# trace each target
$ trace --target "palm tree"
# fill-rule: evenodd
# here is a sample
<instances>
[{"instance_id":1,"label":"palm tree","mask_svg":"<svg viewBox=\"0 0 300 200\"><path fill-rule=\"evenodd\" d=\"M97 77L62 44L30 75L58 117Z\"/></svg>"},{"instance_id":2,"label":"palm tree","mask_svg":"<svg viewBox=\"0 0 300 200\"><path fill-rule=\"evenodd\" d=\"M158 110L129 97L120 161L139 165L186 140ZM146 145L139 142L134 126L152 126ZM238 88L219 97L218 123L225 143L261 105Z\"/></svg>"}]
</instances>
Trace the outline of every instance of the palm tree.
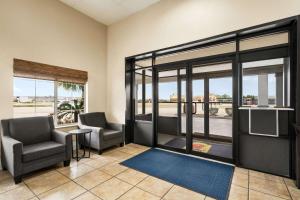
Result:
<instances>
[{"instance_id":1,"label":"palm tree","mask_svg":"<svg viewBox=\"0 0 300 200\"><path fill-rule=\"evenodd\" d=\"M83 92L82 93L83 96L84 85L71 83L63 82L58 82L58 86L61 87L63 87L65 90L77 92L79 91Z\"/></svg>"},{"instance_id":2,"label":"palm tree","mask_svg":"<svg viewBox=\"0 0 300 200\"><path fill-rule=\"evenodd\" d=\"M79 92L81 91L82 96L78 99L74 99L73 102L73 103L68 102L68 101L61 103L58 107L59 113L57 117L59 118L57 119L64 119L68 118L72 120L73 118L75 123L76 122L78 121L78 115L84 108L84 85L71 83L62 82L58 82L58 86L63 88L68 91Z\"/></svg>"}]
</instances>

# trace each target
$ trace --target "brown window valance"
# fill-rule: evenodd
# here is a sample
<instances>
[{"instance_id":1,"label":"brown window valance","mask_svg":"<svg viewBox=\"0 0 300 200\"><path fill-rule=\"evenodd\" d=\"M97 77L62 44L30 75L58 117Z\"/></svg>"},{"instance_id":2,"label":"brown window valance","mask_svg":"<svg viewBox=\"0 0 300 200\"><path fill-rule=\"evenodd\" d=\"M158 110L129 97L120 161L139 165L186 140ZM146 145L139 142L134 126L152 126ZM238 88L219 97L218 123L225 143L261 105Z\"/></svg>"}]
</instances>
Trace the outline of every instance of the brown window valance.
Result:
<instances>
[{"instance_id":1,"label":"brown window valance","mask_svg":"<svg viewBox=\"0 0 300 200\"><path fill-rule=\"evenodd\" d=\"M85 71L78 70L67 68L61 67L45 64L28 61L19 59L14 59L13 72L14 70L14 76L19 77L27 78L40 79L58 81L84 84L87 82L88 78L88 73Z\"/></svg>"}]
</instances>

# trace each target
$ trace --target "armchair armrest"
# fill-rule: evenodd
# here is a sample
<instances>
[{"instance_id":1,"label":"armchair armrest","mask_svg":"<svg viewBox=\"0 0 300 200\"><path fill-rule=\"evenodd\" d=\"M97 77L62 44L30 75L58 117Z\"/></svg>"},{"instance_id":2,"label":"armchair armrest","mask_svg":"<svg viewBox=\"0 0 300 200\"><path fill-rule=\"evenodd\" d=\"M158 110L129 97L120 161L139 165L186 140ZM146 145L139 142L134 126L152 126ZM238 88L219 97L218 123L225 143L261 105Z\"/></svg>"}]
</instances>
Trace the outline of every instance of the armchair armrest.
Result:
<instances>
[{"instance_id":1,"label":"armchair armrest","mask_svg":"<svg viewBox=\"0 0 300 200\"><path fill-rule=\"evenodd\" d=\"M98 134L99 132L100 136L103 132L103 128L99 127L90 126L84 125L79 125L79 128L82 129L91 129L92 131L92 133Z\"/></svg>"},{"instance_id":2,"label":"armchair armrest","mask_svg":"<svg viewBox=\"0 0 300 200\"><path fill-rule=\"evenodd\" d=\"M122 141L126 140L125 139L125 125L123 124L113 123L107 122L107 126L109 129L121 131L122 133Z\"/></svg>"},{"instance_id":3,"label":"armchair armrest","mask_svg":"<svg viewBox=\"0 0 300 200\"><path fill-rule=\"evenodd\" d=\"M94 139L95 143L97 140L97 142L100 146L101 141L103 141L103 128L99 127L90 126L81 124L79 126L80 129L90 129L92 130L91 134L91 138L92 142L91 142L92 144Z\"/></svg>"},{"instance_id":4,"label":"armchair armrest","mask_svg":"<svg viewBox=\"0 0 300 200\"><path fill-rule=\"evenodd\" d=\"M71 159L72 147L72 135L62 131L54 129L52 132L52 140L58 143L64 144L66 147L66 160L70 160Z\"/></svg>"},{"instance_id":5,"label":"armchair armrest","mask_svg":"<svg viewBox=\"0 0 300 200\"><path fill-rule=\"evenodd\" d=\"M122 124L115 123L107 122L107 126L109 129L121 131L123 132L124 128L124 125Z\"/></svg>"},{"instance_id":6,"label":"armchair armrest","mask_svg":"<svg viewBox=\"0 0 300 200\"><path fill-rule=\"evenodd\" d=\"M22 172L22 160L23 144L19 141L12 138L8 136L2 136L2 152L4 157L5 165L6 167L13 176L19 176Z\"/></svg>"},{"instance_id":7,"label":"armchair armrest","mask_svg":"<svg viewBox=\"0 0 300 200\"><path fill-rule=\"evenodd\" d=\"M65 132L58 130L54 129L52 132L52 140L59 143L63 144L67 144L68 142L72 141L71 135Z\"/></svg>"}]
</instances>

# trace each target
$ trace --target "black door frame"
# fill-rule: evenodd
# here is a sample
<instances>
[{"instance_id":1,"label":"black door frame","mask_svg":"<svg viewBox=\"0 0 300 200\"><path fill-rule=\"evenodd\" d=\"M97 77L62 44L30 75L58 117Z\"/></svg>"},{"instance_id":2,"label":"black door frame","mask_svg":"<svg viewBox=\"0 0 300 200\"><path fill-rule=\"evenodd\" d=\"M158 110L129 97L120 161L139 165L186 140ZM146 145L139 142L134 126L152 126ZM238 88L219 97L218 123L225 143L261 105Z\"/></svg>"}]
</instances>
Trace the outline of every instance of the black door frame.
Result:
<instances>
[{"instance_id":1,"label":"black door frame","mask_svg":"<svg viewBox=\"0 0 300 200\"><path fill-rule=\"evenodd\" d=\"M156 136L154 143L155 147L157 147L177 152L195 155L226 162L233 163L234 155L234 148L232 148L232 158L227 158L209 154L195 151L194 152L192 148L193 132L192 134L193 129L192 102L192 71L193 65L201 65L205 66L217 63L232 63L232 79L233 77L233 71L235 59L235 53L231 53L227 54L224 54L213 56L195 59L189 61L169 63L158 65L153 66L154 70L152 76L156 78L152 81L155 81L156 89L156 95L152 97L154 98L155 115L153 115L157 123L158 114L158 81L159 83L158 73L162 71L177 70L177 86L178 97L180 96L178 101L178 109L177 111L179 120L177 122L177 126L180 127L181 125L181 112L179 109L181 106L181 85L179 73L180 69L186 68L186 115L186 149L179 149L172 147L158 144L158 137L157 124L154 126L155 128L153 131ZM234 116L237 114L238 110L237 111L238 106L233 106L238 102L234 101L236 95L234 90L235 86L237 88L239 87L234 85L238 83L232 82L233 99L232 104L233 109L232 124L232 129L237 122L233 121L237 119ZM209 110L209 103L205 103L205 130L205 134L209 134L208 126L209 127L208 121L209 115L208 108ZM209 93L208 89L209 83L206 83L205 95L204 95L206 99L205 102L209 102L209 95L206 95ZM232 130L232 147L236 144L236 136L233 134L234 130ZM225 140L213 138L218 141L223 141ZM204 79L208 82L208 78ZM205 138L208 139L213 139L211 138Z\"/></svg>"},{"instance_id":2,"label":"black door frame","mask_svg":"<svg viewBox=\"0 0 300 200\"><path fill-rule=\"evenodd\" d=\"M154 69L151 76L156 77L152 80L155 81L155 88L152 89L157 90L153 92L153 104L154 102L153 108L156 110L153 113L153 118L155 118L155 124L153 127L153 134L155 135L155 139L154 143L155 147L157 147L169 150L176 151L182 153L187 153L188 146L186 146L186 149L179 149L168 146L166 146L158 144L158 126L159 106L159 100L158 102L159 94L158 96L159 90L158 84L159 82L159 72L170 71L177 71L176 77L177 91L177 116L178 118L177 123L178 131L181 131L181 106L182 102L181 93L182 93L181 82L182 77L180 74L180 70L183 69L187 70L187 66L186 64L181 64L177 65L176 63L175 65L169 64L171 65L166 65L163 67L154 66L155 71ZM187 139L188 135L188 134L186 134L186 141L189 140ZM188 132L187 128L185 132Z\"/></svg>"},{"instance_id":3,"label":"black door frame","mask_svg":"<svg viewBox=\"0 0 300 200\"><path fill-rule=\"evenodd\" d=\"M205 67L216 64L226 63L231 64L231 69L229 74L225 75L216 74L212 75L204 74L202 79L204 82L204 103L203 101L204 107L204 136L197 136L200 137L198 138L210 140L209 139L216 141L225 142L232 142L232 137L229 139L221 136L215 137L211 136L211 134L209 130L210 127L209 120L210 122L209 109L211 105L211 102L209 98L210 89L210 85L209 81L213 78L224 77L231 77L232 79L232 93L231 95L233 96L234 87L233 86L233 59L230 59L221 61L221 56L219 60L218 58L218 63L214 63L214 62L202 64L205 61L199 62L194 62L190 64L191 70L191 71L196 67ZM193 75L191 72L191 78L193 81ZM201 65L199 66L194 66L193 68L193 65ZM233 105L233 100L231 103L232 107ZM192 88L192 84L191 82L191 86Z\"/></svg>"},{"instance_id":4,"label":"black door frame","mask_svg":"<svg viewBox=\"0 0 300 200\"><path fill-rule=\"evenodd\" d=\"M229 54L225 55L219 55L213 56L209 58L202 58L198 60L193 61L189 63L190 72L188 76L190 76L187 90L191 91L190 92L189 105L191 105L192 100L192 80L193 82L192 75L192 70L194 65L206 66L209 65L217 63L232 63L232 73L233 71L234 65L234 61L235 57L234 54ZM192 114L192 105L189 109L190 113L188 119L190 121L189 126L190 133L189 131L190 138L189 140L191 147L189 154L190 153L193 155L199 156L211 159L213 159L230 163L234 163L234 149L233 147L236 145L237 141L236 135L233 134L234 130L232 129L232 158L227 158L196 151L193 151L192 146L193 134L192 121L193 123ZM206 99L204 100L205 104L205 111L204 124L205 122L204 129L205 127L204 133L205 135L209 135L209 78L205 78L206 83L204 83L204 96ZM234 127L234 124L236 124L234 116L237 114L238 110L237 111L238 106L233 106L238 102L234 101L236 93L234 90L234 88L239 86L235 86L236 82L232 81L233 100L232 103L233 110L232 123L232 128ZM219 139L213 138L217 141ZM207 139L213 139L208 137ZM233 77L233 72L232 74L232 79Z\"/></svg>"},{"instance_id":5,"label":"black door frame","mask_svg":"<svg viewBox=\"0 0 300 200\"><path fill-rule=\"evenodd\" d=\"M240 166L239 159L239 123L235 124L239 119L239 112L237 112L238 108L241 105L242 99L238 97L241 95L242 83L241 69L240 64L242 60L249 58L256 53L253 52L263 50L268 52L269 47L265 48L257 49L246 51L240 51L239 46L239 40L248 38L265 34L269 34L281 31L289 31L290 33L289 53L291 60L291 69L294 72L291 77L292 81L291 86L295 90L291 90L291 107L295 107L295 112L291 119L291 123L295 123L300 124L300 114L299 110L300 106L300 92L299 88L300 66L300 55L299 51L300 47L300 39L299 35L300 29L300 15L254 26L247 28L226 33L203 39L187 43L130 56L125 58L125 64L126 73L125 77L126 95L126 109L125 120L126 124L125 129L126 134L125 137L126 143L133 142L134 122L135 119L134 98L133 90L134 86L134 80L135 62L141 60L152 58L152 70L154 71L158 68L155 64L155 59L159 54L159 56L208 46L234 40L236 43L236 52L218 56L234 58L233 67L233 92L236 92L233 96L233 110L235 114L233 114L233 139L233 163ZM291 177L295 177L295 134L293 128L290 126L289 130L291 147ZM154 84L157 77L153 76L153 112L152 116L153 128L153 145L157 137L154 133L154 131L157 127L157 123L155 103L155 96L157 96L156 85ZM279 52L281 47L284 48L287 46L281 45L275 47ZM186 64L186 61L181 61L177 63ZM214 58L214 56L205 58L208 60ZM167 66L164 63L161 67ZM198 59L194 59L189 61L194 61ZM188 71L190 68L186 67ZM190 105L188 109L192 108Z\"/></svg>"}]
</instances>

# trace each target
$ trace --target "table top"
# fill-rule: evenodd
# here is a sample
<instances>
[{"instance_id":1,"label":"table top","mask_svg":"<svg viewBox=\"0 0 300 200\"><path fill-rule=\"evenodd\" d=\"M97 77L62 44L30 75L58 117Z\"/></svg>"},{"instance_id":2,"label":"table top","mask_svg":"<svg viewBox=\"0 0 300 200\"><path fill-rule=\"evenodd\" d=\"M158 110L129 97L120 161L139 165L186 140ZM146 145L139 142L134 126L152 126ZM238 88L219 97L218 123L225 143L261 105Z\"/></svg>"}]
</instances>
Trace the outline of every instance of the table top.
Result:
<instances>
[{"instance_id":1,"label":"table top","mask_svg":"<svg viewBox=\"0 0 300 200\"><path fill-rule=\"evenodd\" d=\"M67 133L69 133L73 135L82 134L89 133L93 131L90 129L74 129L76 130L72 130Z\"/></svg>"}]
</instances>

